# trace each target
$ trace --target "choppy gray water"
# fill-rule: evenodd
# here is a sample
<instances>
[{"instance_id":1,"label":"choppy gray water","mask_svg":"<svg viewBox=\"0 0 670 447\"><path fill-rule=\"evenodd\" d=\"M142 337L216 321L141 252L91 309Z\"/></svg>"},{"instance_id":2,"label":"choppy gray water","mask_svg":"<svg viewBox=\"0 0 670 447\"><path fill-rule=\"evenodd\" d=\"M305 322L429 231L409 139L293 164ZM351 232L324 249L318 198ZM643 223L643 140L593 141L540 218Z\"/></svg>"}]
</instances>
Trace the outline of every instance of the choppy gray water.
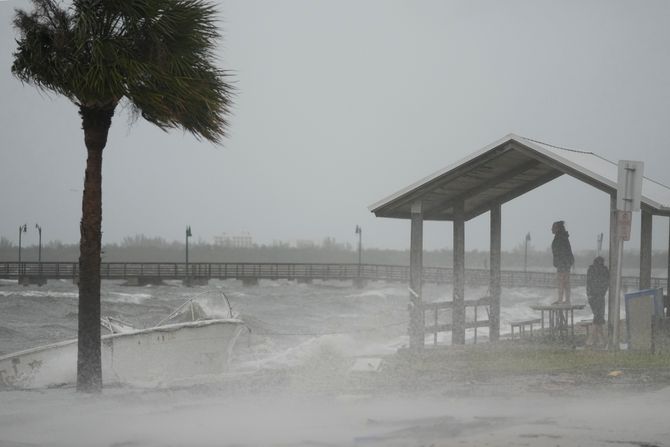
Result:
<instances>
[{"instance_id":1,"label":"choppy gray water","mask_svg":"<svg viewBox=\"0 0 670 447\"><path fill-rule=\"evenodd\" d=\"M536 395L488 396L486 392L470 395L441 395L439 389L418 395L385 387L352 386L352 380L343 380L352 361L359 356L385 356L406 345L408 288L401 284L371 283L361 290L343 282L303 284L263 281L258 286L245 287L237 281L211 282L207 287L185 288L178 283L146 287L125 287L121 283L104 282L102 293L103 314L118 317L140 327L152 326L189 298L207 291L222 289L250 329L238 339L229 373L213 382L166 388L109 387L99 396L82 395L69 388L22 391L0 391L0 446L112 447L217 446L321 447L326 446L520 445L568 445L607 446L614 440L631 439L638 445L661 445L668 435L662 409L667 407L668 392L655 396L600 396L597 400L563 396L552 398ZM0 354L76 336L77 288L65 281L51 282L46 286L25 288L10 282L0 282ZM510 320L534 316L528 305L554 300L553 289L506 289L502 298L502 329L508 329ZM425 285L425 301L448 300L452 291L446 286ZM468 300L486 295L486 288L466 289ZM583 289L573 289L573 302L585 302ZM636 424L629 424L632 413L636 415ZM591 316L587 310L575 318Z\"/></svg>"},{"instance_id":2,"label":"choppy gray water","mask_svg":"<svg viewBox=\"0 0 670 447\"><path fill-rule=\"evenodd\" d=\"M178 281L159 286L129 287L120 282L104 281L102 285L102 314L123 319L137 327L149 327L157 323L187 299L208 291L223 290L234 309L246 323L248 330L238 341L232 367L237 370L293 366L306 356L316 355L324 347L348 357L387 355L407 344L408 294L406 284L374 282L361 289L353 288L349 282L315 282L309 285L286 281L261 281L258 286L244 287L240 281L211 281L207 286L185 287ZM51 281L45 286L24 287L8 281L0 282L0 355L48 343L76 337L78 290L70 281ZM501 330L509 330L509 321L534 316L529 304L553 301L552 289L519 289L503 290ZM429 284L424 287L424 301L451 300L450 286ZM487 295L485 286L466 289L466 299L475 299ZM573 291L573 302L585 301L583 287ZM486 338L487 329L479 329L478 336ZM484 310L480 309L479 319L485 318ZM474 330L468 330L468 338L472 339ZM439 342L448 342L448 338L440 338ZM590 315L587 308L583 316ZM448 319L449 314L440 317Z\"/></svg>"}]
</instances>

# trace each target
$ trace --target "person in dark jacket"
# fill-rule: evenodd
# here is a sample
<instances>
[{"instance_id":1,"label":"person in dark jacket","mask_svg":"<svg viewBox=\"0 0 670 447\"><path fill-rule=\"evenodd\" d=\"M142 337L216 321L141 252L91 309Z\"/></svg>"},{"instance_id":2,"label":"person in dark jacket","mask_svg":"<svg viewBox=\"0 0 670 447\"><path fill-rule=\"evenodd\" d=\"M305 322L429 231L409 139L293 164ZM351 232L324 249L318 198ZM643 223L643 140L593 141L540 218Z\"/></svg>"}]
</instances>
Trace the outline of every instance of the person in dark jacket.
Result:
<instances>
[{"instance_id":1,"label":"person in dark jacket","mask_svg":"<svg viewBox=\"0 0 670 447\"><path fill-rule=\"evenodd\" d=\"M552 232L554 236L552 243L553 265L557 268L558 300L556 303L570 303L571 290L570 289L570 271L574 262L574 258L569 240L569 233L565 230L565 221L558 221L553 223L552 228Z\"/></svg>"},{"instance_id":2,"label":"person in dark jacket","mask_svg":"<svg viewBox=\"0 0 670 447\"><path fill-rule=\"evenodd\" d=\"M587 340L587 343L592 343L596 345L605 343L604 332L605 295L609 287L609 282L610 274L608 269L604 264L604 260L600 255L594 259L593 264L587 269L587 282L586 286L588 301L593 313L593 340Z\"/></svg>"}]
</instances>

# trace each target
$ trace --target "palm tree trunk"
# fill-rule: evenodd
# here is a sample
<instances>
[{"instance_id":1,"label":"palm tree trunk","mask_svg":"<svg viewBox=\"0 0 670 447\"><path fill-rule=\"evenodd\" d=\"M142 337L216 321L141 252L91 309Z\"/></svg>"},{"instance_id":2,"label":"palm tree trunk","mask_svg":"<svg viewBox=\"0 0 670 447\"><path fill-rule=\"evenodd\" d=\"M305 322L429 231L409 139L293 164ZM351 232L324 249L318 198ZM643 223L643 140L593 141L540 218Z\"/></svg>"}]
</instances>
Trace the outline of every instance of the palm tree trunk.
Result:
<instances>
[{"instance_id":1,"label":"palm tree trunk","mask_svg":"<svg viewBox=\"0 0 670 447\"><path fill-rule=\"evenodd\" d=\"M79 290L77 379L77 391L90 392L100 392L102 388L101 345L100 317L101 313L100 286L102 203L102 153L107 141L107 137L115 107L107 108L90 108L80 106L87 153L87 157L82 205L82 215L80 227Z\"/></svg>"}]
</instances>

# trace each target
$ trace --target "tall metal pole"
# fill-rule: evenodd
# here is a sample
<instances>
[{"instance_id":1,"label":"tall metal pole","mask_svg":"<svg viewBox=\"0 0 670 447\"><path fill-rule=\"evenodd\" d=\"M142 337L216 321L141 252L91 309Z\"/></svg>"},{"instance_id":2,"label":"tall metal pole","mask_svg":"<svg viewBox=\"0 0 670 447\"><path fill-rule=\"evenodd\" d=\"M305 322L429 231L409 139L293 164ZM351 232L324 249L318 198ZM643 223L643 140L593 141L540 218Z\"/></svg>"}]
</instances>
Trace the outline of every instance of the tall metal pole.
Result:
<instances>
[{"instance_id":1,"label":"tall metal pole","mask_svg":"<svg viewBox=\"0 0 670 447\"><path fill-rule=\"evenodd\" d=\"M620 237L618 240L617 257L617 264L614 299L613 317L612 319L614 323L612 329L612 343L609 350L618 351L620 346L620 335L619 331L620 321L620 304L621 282L622 259L623 253L624 239Z\"/></svg>"},{"instance_id":2,"label":"tall metal pole","mask_svg":"<svg viewBox=\"0 0 670 447\"><path fill-rule=\"evenodd\" d=\"M361 274L362 254L362 228L358 225L356 225L355 230L355 234L358 234L359 239L358 242L358 256L357 275L359 283L360 283Z\"/></svg>"},{"instance_id":3,"label":"tall metal pole","mask_svg":"<svg viewBox=\"0 0 670 447\"><path fill-rule=\"evenodd\" d=\"M618 249L619 245L618 241L619 237L618 234L620 230L617 221L617 193L610 194L610 217L609 240L609 261L610 277L608 293L608 300L607 304L608 308L608 331L609 349L613 349L614 343L613 344L614 325L618 324L615 318L615 295L617 291L617 278L616 273L618 270Z\"/></svg>"},{"instance_id":4,"label":"tall metal pole","mask_svg":"<svg viewBox=\"0 0 670 447\"><path fill-rule=\"evenodd\" d=\"M27 231L27 224L24 224L19 227L19 235L18 254L18 261L20 265L21 263L21 258L22 238L22 233L26 233Z\"/></svg>"},{"instance_id":5,"label":"tall metal pole","mask_svg":"<svg viewBox=\"0 0 670 447\"><path fill-rule=\"evenodd\" d=\"M18 275L19 281L20 283L22 267L21 260L21 255L22 237L22 233L28 232L27 231L27 224L24 224L19 226L19 233L18 254Z\"/></svg>"},{"instance_id":6,"label":"tall metal pole","mask_svg":"<svg viewBox=\"0 0 670 447\"><path fill-rule=\"evenodd\" d=\"M527 272L527 261L528 243L531 238L530 233L527 233L526 237L525 235L524 252L524 272Z\"/></svg>"},{"instance_id":7,"label":"tall metal pole","mask_svg":"<svg viewBox=\"0 0 670 447\"><path fill-rule=\"evenodd\" d=\"M641 195L644 166L643 162L627 160L620 160L618 164L618 174L616 204L616 220L617 254L616 277L614 283L615 291L612 301L613 306L611 310L612 330L609 349L616 352L619 348L620 302L622 261L624 241L630 239L632 212L641 210Z\"/></svg>"},{"instance_id":8,"label":"tall metal pole","mask_svg":"<svg viewBox=\"0 0 670 447\"><path fill-rule=\"evenodd\" d=\"M360 288L364 287L364 282L362 278L362 228L358 225L356 225L355 232L358 236L358 256L357 273L356 277L353 282L356 287Z\"/></svg>"},{"instance_id":9,"label":"tall metal pole","mask_svg":"<svg viewBox=\"0 0 670 447\"><path fill-rule=\"evenodd\" d=\"M185 238L185 273L187 280L189 276L188 272L189 268L189 246L188 244L189 238L192 234L190 225L186 227Z\"/></svg>"},{"instance_id":10,"label":"tall metal pole","mask_svg":"<svg viewBox=\"0 0 670 447\"><path fill-rule=\"evenodd\" d=\"M357 226L357 230L359 238L358 245L358 256L359 274L360 272L360 267L362 263L362 228L359 226Z\"/></svg>"},{"instance_id":11,"label":"tall metal pole","mask_svg":"<svg viewBox=\"0 0 670 447\"><path fill-rule=\"evenodd\" d=\"M41 241L42 237L42 229L40 225L38 224L35 225L35 226L38 231L38 238L39 236L38 243L38 263L40 263L40 271L41 269L41 251L42 245Z\"/></svg>"}]
</instances>

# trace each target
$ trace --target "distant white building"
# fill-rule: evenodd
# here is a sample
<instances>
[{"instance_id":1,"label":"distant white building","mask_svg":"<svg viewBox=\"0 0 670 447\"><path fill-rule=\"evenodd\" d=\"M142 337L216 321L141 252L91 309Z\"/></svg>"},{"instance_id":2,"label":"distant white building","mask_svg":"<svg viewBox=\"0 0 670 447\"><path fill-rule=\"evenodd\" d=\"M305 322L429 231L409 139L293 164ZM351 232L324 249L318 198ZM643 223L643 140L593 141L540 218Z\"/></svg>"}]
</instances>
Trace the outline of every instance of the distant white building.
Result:
<instances>
[{"instance_id":1,"label":"distant white building","mask_svg":"<svg viewBox=\"0 0 670 447\"><path fill-rule=\"evenodd\" d=\"M214 236L214 244L218 246L230 247L237 248L250 248L254 247L253 237L247 232L243 232L237 235L233 235L225 233L219 236Z\"/></svg>"}]
</instances>

